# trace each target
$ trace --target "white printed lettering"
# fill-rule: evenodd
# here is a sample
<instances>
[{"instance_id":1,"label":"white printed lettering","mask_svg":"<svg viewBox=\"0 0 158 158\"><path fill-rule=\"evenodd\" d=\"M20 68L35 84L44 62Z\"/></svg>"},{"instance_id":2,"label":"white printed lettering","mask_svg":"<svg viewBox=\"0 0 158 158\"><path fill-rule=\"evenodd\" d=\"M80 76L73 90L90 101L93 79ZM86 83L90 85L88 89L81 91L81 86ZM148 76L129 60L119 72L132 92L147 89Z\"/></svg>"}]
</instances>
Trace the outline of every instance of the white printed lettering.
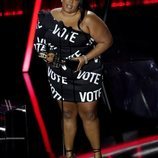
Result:
<instances>
[{"instance_id":1,"label":"white printed lettering","mask_svg":"<svg viewBox=\"0 0 158 158\"><path fill-rule=\"evenodd\" d=\"M82 79L86 81L87 80L89 80L90 83L99 84L99 82L98 82L100 79L101 74L96 73L92 72L88 72L84 71L82 73L81 69L78 74L77 79Z\"/></svg>"},{"instance_id":2,"label":"white printed lettering","mask_svg":"<svg viewBox=\"0 0 158 158\"><path fill-rule=\"evenodd\" d=\"M94 91L86 92L79 92L80 98L82 103L83 102L91 102L98 99L99 97L100 99L101 93L101 88L99 89Z\"/></svg>"},{"instance_id":3,"label":"white printed lettering","mask_svg":"<svg viewBox=\"0 0 158 158\"><path fill-rule=\"evenodd\" d=\"M74 35L78 35L78 33L72 32L72 33L70 37L70 42L75 43L74 39L76 39L76 36Z\"/></svg>"},{"instance_id":4,"label":"white printed lettering","mask_svg":"<svg viewBox=\"0 0 158 158\"><path fill-rule=\"evenodd\" d=\"M57 74L53 71L52 70L49 66L48 69L48 77L52 78L50 79L53 80L59 83L64 84L68 84L67 81L67 77L63 77Z\"/></svg>"},{"instance_id":5,"label":"white printed lettering","mask_svg":"<svg viewBox=\"0 0 158 158\"><path fill-rule=\"evenodd\" d=\"M57 35L59 37L63 38L64 40L68 40L68 36L69 38L69 42L74 43L75 43L75 40L78 35L78 33L76 32L70 31L72 32L68 32L68 29L64 27L62 29L57 25L59 24L56 24L54 30L53 29L52 34Z\"/></svg>"},{"instance_id":6,"label":"white printed lettering","mask_svg":"<svg viewBox=\"0 0 158 158\"><path fill-rule=\"evenodd\" d=\"M81 56L80 50L77 50L76 52L71 55L65 58L68 59L69 59Z\"/></svg>"},{"instance_id":7,"label":"white printed lettering","mask_svg":"<svg viewBox=\"0 0 158 158\"><path fill-rule=\"evenodd\" d=\"M46 51L46 39L41 38L41 40L38 36L37 39L37 41L34 45L36 51L38 52L42 52Z\"/></svg>"},{"instance_id":8,"label":"white printed lettering","mask_svg":"<svg viewBox=\"0 0 158 158\"><path fill-rule=\"evenodd\" d=\"M55 34L59 32L60 30L60 28L58 28L58 25L55 25L55 27L52 33Z\"/></svg>"},{"instance_id":9,"label":"white printed lettering","mask_svg":"<svg viewBox=\"0 0 158 158\"><path fill-rule=\"evenodd\" d=\"M55 89L52 85L51 83L50 85L51 90L53 97L53 98L58 100L62 99L62 97ZM63 98L63 100L64 100L64 99Z\"/></svg>"}]
</instances>

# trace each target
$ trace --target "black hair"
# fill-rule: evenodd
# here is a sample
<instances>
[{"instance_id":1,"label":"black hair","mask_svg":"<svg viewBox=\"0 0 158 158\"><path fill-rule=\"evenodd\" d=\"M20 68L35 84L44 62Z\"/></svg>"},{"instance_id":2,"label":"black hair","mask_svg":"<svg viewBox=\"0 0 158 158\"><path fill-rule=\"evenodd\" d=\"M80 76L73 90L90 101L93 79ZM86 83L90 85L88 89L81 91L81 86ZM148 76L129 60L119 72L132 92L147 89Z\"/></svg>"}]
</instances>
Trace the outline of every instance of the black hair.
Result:
<instances>
[{"instance_id":1,"label":"black hair","mask_svg":"<svg viewBox=\"0 0 158 158\"><path fill-rule=\"evenodd\" d=\"M82 31L80 27L80 24L84 18L86 11L90 9L89 5L88 7L88 2L85 0L80 0L79 5L79 9L81 14L80 18L78 22L78 28Z\"/></svg>"}]
</instances>

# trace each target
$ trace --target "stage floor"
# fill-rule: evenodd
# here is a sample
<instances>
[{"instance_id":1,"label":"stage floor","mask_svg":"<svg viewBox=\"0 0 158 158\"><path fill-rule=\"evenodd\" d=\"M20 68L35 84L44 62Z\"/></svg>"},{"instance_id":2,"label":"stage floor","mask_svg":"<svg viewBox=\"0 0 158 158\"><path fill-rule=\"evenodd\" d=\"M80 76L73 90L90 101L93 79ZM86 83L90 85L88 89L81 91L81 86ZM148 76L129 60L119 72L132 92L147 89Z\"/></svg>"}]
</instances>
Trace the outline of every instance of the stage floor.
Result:
<instances>
[{"instance_id":1,"label":"stage floor","mask_svg":"<svg viewBox=\"0 0 158 158\"><path fill-rule=\"evenodd\" d=\"M31 158L37 157L40 158L46 158L61 157L63 154L63 142L62 140L63 136L61 128L61 114L57 104L50 96L50 93L45 72L41 69L40 73L33 72L29 73L22 73L16 76L16 84L11 88L13 88L9 95L1 100L1 106L5 107L1 113L1 126L6 127L6 131L1 130L0 135L0 142L1 158L7 158L14 157ZM125 113L111 113L103 101L99 101L99 114L101 126L101 140L103 157L110 158L131 158L157 158L158 154L158 137L157 133L158 131L157 124L145 119L132 118L131 120ZM91 150L90 145L84 133L80 118L78 118L78 130L75 143L75 153L78 158L89 158L94 156Z\"/></svg>"}]
</instances>

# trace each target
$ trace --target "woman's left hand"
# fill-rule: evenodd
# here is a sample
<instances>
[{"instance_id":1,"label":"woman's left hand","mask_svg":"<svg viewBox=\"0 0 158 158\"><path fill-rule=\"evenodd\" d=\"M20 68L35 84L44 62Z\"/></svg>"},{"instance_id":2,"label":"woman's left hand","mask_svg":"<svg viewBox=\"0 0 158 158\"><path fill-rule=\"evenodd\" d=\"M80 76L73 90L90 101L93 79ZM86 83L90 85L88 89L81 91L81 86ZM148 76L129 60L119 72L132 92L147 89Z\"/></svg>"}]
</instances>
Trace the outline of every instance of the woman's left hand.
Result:
<instances>
[{"instance_id":1,"label":"woman's left hand","mask_svg":"<svg viewBox=\"0 0 158 158\"><path fill-rule=\"evenodd\" d=\"M79 57L74 58L71 60L73 60L79 61L78 68L77 66L76 72L81 70L81 69L85 64L85 60L83 56L81 56Z\"/></svg>"}]
</instances>

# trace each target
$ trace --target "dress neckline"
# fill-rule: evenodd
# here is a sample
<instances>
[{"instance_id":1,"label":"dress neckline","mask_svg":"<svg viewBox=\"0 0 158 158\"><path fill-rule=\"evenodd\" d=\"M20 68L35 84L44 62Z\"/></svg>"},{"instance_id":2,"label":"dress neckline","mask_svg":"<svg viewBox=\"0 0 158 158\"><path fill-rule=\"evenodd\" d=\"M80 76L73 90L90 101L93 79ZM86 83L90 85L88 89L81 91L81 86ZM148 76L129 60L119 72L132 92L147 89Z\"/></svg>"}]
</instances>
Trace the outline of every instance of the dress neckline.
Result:
<instances>
[{"instance_id":1,"label":"dress neckline","mask_svg":"<svg viewBox=\"0 0 158 158\"><path fill-rule=\"evenodd\" d=\"M52 15L50 11L47 12L50 14L51 19L52 19L58 23L61 23L64 27L68 29L72 29L74 31L79 33L83 33L90 36L90 34L79 30L77 30L70 26L66 26L63 21L59 20L58 20Z\"/></svg>"}]
</instances>

